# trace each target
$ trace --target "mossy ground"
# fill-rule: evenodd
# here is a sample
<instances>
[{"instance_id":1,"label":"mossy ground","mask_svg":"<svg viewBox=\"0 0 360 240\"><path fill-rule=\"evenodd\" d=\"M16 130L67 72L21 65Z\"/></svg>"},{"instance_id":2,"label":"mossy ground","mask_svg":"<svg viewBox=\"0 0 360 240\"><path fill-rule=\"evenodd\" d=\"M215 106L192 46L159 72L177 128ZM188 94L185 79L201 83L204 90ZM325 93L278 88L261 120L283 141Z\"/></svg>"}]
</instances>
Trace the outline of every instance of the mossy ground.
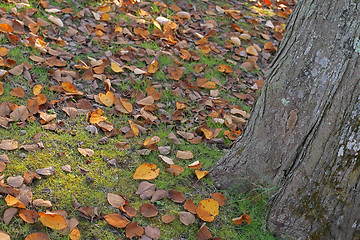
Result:
<instances>
[{"instance_id":1,"label":"mossy ground","mask_svg":"<svg viewBox=\"0 0 360 240\"><path fill-rule=\"evenodd\" d=\"M33 137L41 132L41 140L44 144L44 149L28 153L24 150L6 151L0 150L0 154L7 153L11 162L4 171L5 179L10 176L23 175L24 172L53 166L56 173L31 183L33 199L41 198L53 202L53 210L66 210L70 217L76 217L80 222L78 227L82 235L82 239L117 239L125 237L124 230L112 227L103 220L92 222L81 217L72 204L75 198L83 206L97 207L99 213L108 214L120 211L108 205L106 193L114 193L123 195L135 209L148 200L142 200L135 193L140 181L131 179L135 170L141 163L155 163L161 168L159 177L151 181L160 189L181 191L185 196L196 204L205 198L209 198L210 194L218 191L209 178L205 177L198 182L192 170L185 167L185 171L177 177L165 171L166 166L158 156L159 152L153 151L147 157L137 154L141 147L138 143L152 136L160 136L159 146L171 146L170 158L175 158L176 150L190 150L194 155L194 159L202 163L203 169L210 170L213 164L223 156L231 142L226 137L222 147L204 142L193 144L183 141L178 145L174 145L166 136L175 130L174 125L162 124L152 127L150 131L136 138L126 139L121 135L111 138L107 144L99 145L98 140L106 135L101 131L97 134L92 134L84 129L88 124L85 114L74 119L65 116L60 107L51 110L64 122L66 131L53 132L44 130L37 119L24 125L11 124L10 129L0 128L0 139L16 139L20 145L33 143ZM220 208L220 214L213 223L206 223L212 234L223 239L274 239L273 235L266 230L266 203L268 196L268 189L258 189L244 196L231 190L223 192L227 200L226 205ZM134 219L141 226L154 225L161 229L161 239L195 239L202 223L198 218L191 226L184 226L178 219L169 224L164 224L160 219L161 215L170 214L178 216L178 212L183 210L183 206L168 199L163 199L155 203L160 214L156 217L147 219L138 214ZM16 216L8 226L0 222L0 229L8 234L14 239L23 239L28 235L37 231L46 232L51 239L69 239L67 237L38 223L28 224ZM26 106L26 99L32 95L32 89L23 76L11 78L4 87L4 94L0 97L0 102L9 102ZM196 64L205 64L209 67L204 76L209 79L213 76L223 84L238 76L228 76L215 69L220 63L234 67L225 57L205 56L196 50L201 59ZM49 78L49 67L35 66L30 71L36 78L36 83L44 86L43 92L49 100L59 97L49 89L53 84ZM167 106L166 110L171 114L175 109L175 101L181 101L192 107L197 107L196 103L175 94L169 89L165 88L159 101ZM20 45L13 48L7 57L15 59L19 62L31 63L29 59L30 54L41 55L37 50ZM160 68L153 76L152 81L162 84L171 82L161 68L174 64L172 58L168 54L161 54L158 59ZM96 58L108 50L114 53L130 46L120 46L115 43L105 46L99 43L97 53L76 54L73 61L84 60L89 56ZM136 86L128 81L119 81L113 84L114 90L125 91L132 88L144 91L149 84L146 80L140 80ZM111 114L111 107L104 113L117 129L128 124L128 115L115 116ZM251 107L226 92L222 92L221 97L229 101L229 104L238 104L249 113ZM230 220L247 212L253 219L251 224L234 225ZM135 47L159 51L163 48L154 41L140 43ZM10 90L18 85L25 89L25 98L19 98L9 95ZM84 157L77 151L78 147L93 149L95 153L93 157ZM43 17L44 12L36 1L30 1L30 6L39 10L35 17ZM184 62L185 74L193 72L195 62ZM129 141L131 147L125 150L117 147L116 142ZM223 127L208 117L207 125L213 128ZM4 198L0 198L0 217L6 209ZM14 4L1 3L0 6L9 12ZM186 166L194 160L177 160L179 165ZM241 20L238 24L245 29L252 29L249 24ZM88 87L83 89L86 94L94 94L99 92ZM207 6L203 1L191 1L202 9ZM62 166L67 164L72 167L72 172L68 173L62 170ZM9 44L5 35L1 34L0 45ZM232 5L222 1L213 1L220 6L227 7ZM223 39L214 37L210 40L222 45ZM137 61L136 66L141 67L146 66L145 61ZM49 1L55 6L61 7L61 1ZM86 174L81 174L78 167L89 170ZM108 161L115 158L116 165L110 165ZM124 13L118 17L130 21ZM95 6L100 3L89 1L86 3ZM152 11L157 13L158 9L154 4ZM230 22L230 19L217 19L221 21ZM64 1L72 6L74 1ZM99 89L103 89L105 85L100 83ZM87 81L78 81L86 86ZM168 16L175 14L169 10ZM225 136L222 130L219 137ZM170 4L176 2L164 1Z\"/></svg>"}]
</instances>

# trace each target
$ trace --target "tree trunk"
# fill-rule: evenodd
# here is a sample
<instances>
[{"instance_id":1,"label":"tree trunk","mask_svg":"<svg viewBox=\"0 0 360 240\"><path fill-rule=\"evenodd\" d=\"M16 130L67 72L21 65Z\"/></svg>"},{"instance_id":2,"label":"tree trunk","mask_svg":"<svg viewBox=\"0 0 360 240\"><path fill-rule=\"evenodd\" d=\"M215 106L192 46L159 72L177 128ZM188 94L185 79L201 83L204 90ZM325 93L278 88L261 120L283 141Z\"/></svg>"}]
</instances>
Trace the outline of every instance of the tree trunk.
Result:
<instances>
[{"instance_id":1,"label":"tree trunk","mask_svg":"<svg viewBox=\"0 0 360 240\"><path fill-rule=\"evenodd\" d=\"M277 187L277 191L270 203L271 208L268 218L269 228L287 239L360 239L360 113L360 68L359 64L360 44L360 0L339 0L333 1L311 0L300 0L288 22L286 33L272 66L262 91L243 134L234 144L232 148L214 167L210 174L219 188L225 188L238 184L240 190L246 190L254 184L263 184Z\"/></svg>"}]
</instances>

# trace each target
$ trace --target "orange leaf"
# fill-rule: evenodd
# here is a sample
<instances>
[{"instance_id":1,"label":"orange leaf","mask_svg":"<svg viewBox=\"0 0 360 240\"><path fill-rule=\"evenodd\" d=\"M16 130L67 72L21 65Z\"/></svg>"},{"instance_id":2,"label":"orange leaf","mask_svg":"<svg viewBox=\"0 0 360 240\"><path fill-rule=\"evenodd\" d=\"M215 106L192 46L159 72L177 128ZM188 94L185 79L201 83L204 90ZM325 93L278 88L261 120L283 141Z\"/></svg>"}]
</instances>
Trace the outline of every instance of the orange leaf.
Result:
<instances>
[{"instance_id":1,"label":"orange leaf","mask_svg":"<svg viewBox=\"0 0 360 240\"><path fill-rule=\"evenodd\" d=\"M209 171L195 170L195 173L198 179L199 180L204 177L209 173Z\"/></svg>"},{"instance_id":2,"label":"orange leaf","mask_svg":"<svg viewBox=\"0 0 360 240\"><path fill-rule=\"evenodd\" d=\"M46 233L38 232L36 233L34 233L29 235L24 239L27 240L50 240L50 239L47 235Z\"/></svg>"},{"instance_id":3,"label":"orange leaf","mask_svg":"<svg viewBox=\"0 0 360 240\"><path fill-rule=\"evenodd\" d=\"M150 86L146 88L146 93L147 91L148 96L152 96L155 101L160 99L161 97L161 93L157 92L155 88L151 86Z\"/></svg>"},{"instance_id":4,"label":"orange leaf","mask_svg":"<svg viewBox=\"0 0 360 240\"><path fill-rule=\"evenodd\" d=\"M108 118L101 115L105 114L104 113L104 111L99 108L97 108L91 115L89 122L93 124L98 123L102 121L104 121Z\"/></svg>"},{"instance_id":5,"label":"orange leaf","mask_svg":"<svg viewBox=\"0 0 360 240\"><path fill-rule=\"evenodd\" d=\"M192 214L196 214L196 210L197 206L193 203L192 199L188 199L184 204L184 209L192 213Z\"/></svg>"},{"instance_id":6,"label":"orange leaf","mask_svg":"<svg viewBox=\"0 0 360 240\"><path fill-rule=\"evenodd\" d=\"M206 128L202 127L200 129L204 134L206 139L210 139L213 138L214 135L212 131Z\"/></svg>"},{"instance_id":7,"label":"orange leaf","mask_svg":"<svg viewBox=\"0 0 360 240\"><path fill-rule=\"evenodd\" d=\"M221 72L227 73L231 73L234 71L227 65L221 64L218 66L218 70Z\"/></svg>"},{"instance_id":8,"label":"orange leaf","mask_svg":"<svg viewBox=\"0 0 360 240\"><path fill-rule=\"evenodd\" d=\"M34 223L39 216L38 216L37 212L33 211L34 210L20 209L19 214L20 218L24 220L25 222L30 223Z\"/></svg>"},{"instance_id":9,"label":"orange leaf","mask_svg":"<svg viewBox=\"0 0 360 240\"><path fill-rule=\"evenodd\" d=\"M158 169L156 164L144 163L145 164L141 164L136 170L133 176L133 179L137 179L150 180L154 179L158 176L160 172L160 168L159 167Z\"/></svg>"},{"instance_id":10,"label":"orange leaf","mask_svg":"<svg viewBox=\"0 0 360 240\"><path fill-rule=\"evenodd\" d=\"M237 218L232 219L232 222L237 225L241 225L244 219L249 225L252 221L252 218L248 215L247 214L243 214L243 215Z\"/></svg>"},{"instance_id":11,"label":"orange leaf","mask_svg":"<svg viewBox=\"0 0 360 240\"><path fill-rule=\"evenodd\" d=\"M43 87L41 86L43 85L38 84L34 86L33 89L33 94L37 96L38 95L40 94Z\"/></svg>"},{"instance_id":12,"label":"orange leaf","mask_svg":"<svg viewBox=\"0 0 360 240\"><path fill-rule=\"evenodd\" d=\"M203 221L212 222L219 213L219 203L213 199L205 199L200 202L198 207L196 208L196 212L199 218L203 220Z\"/></svg>"},{"instance_id":13,"label":"orange leaf","mask_svg":"<svg viewBox=\"0 0 360 240\"><path fill-rule=\"evenodd\" d=\"M12 207L23 208L25 209L26 207L20 200L10 195L7 195L5 199L6 202L8 206Z\"/></svg>"},{"instance_id":14,"label":"orange leaf","mask_svg":"<svg viewBox=\"0 0 360 240\"><path fill-rule=\"evenodd\" d=\"M152 74L156 72L158 70L159 64L157 60L155 58L147 68L148 73L152 73Z\"/></svg>"},{"instance_id":15,"label":"orange leaf","mask_svg":"<svg viewBox=\"0 0 360 240\"><path fill-rule=\"evenodd\" d=\"M167 172L172 173L176 176L180 175L184 170L181 166L173 164L171 165L170 166L170 167L166 169Z\"/></svg>"},{"instance_id":16,"label":"orange leaf","mask_svg":"<svg viewBox=\"0 0 360 240\"><path fill-rule=\"evenodd\" d=\"M105 220L112 226L118 228L125 228L130 222L125 216L118 214L110 214L105 216L104 215Z\"/></svg>"},{"instance_id":17,"label":"orange leaf","mask_svg":"<svg viewBox=\"0 0 360 240\"><path fill-rule=\"evenodd\" d=\"M112 106L114 104L115 98L114 94L110 91L109 90L106 94L102 93L98 93L100 94L98 96L101 103L108 107Z\"/></svg>"},{"instance_id":18,"label":"orange leaf","mask_svg":"<svg viewBox=\"0 0 360 240\"><path fill-rule=\"evenodd\" d=\"M139 135L139 130L135 124L130 120L129 121L130 127L134 134L137 136Z\"/></svg>"},{"instance_id":19,"label":"orange leaf","mask_svg":"<svg viewBox=\"0 0 360 240\"><path fill-rule=\"evenodd\" d=\"M0 82L0 97L2 95L4 91L3 84L4 83Z\"/></svg>"},{"instance_id":20,"label":"orange leaf","mask_svg":"<svg viewBox=\"0 0 360 240\"><path fill-rule=\"evenodd\" d=\"M120 98L119 100L120 104L117 104L115 107L115 109L123 113L128 114L132 112L133 110L132 104L131 103Z\"/></svg>"},{"instance_id":21,"label":"orange leaf","mask_svg":"<svg viewBox=\"0 0 360 240\"><path fill-rule=\"evenodd\" d=\"M0 47L0 57L3 57L6 56L10 51L11 50L5 47Z\"/></svg>"},{"instance_id":22,"label":"orange leaf","mask_svg":"<svg viewBox=\"0 0 360 240\"><path fill-rule=\"evenodd\" d=\"M4 24L0 24L0 32L7 33L12 32L14 31L12 27L8 24L6 23L2 23Z\"/></svg>"},{"instance_id":23,"label":"orange leaf","mask_svg":"<svg viewBox=\"0 0 360 240\"><path fill-rule=\"evenodd\" d=\"M77 91L74 85L68 82L63 82L61 85L66 92L74 93L77 92Z\"/></svg>"},{"instance_id":24,"label":"orange leaf","mask_svg":"<svg viewBox=\"0 0 360 240\"><path fill-rule=\"evenodd\" d=\"M197 169L201 169L201 163L198 161L196 161L188 165L188 168Z\"/></svg>"},{"instance_id":25,"label":"orange leaf","mask_svg":"<svg viewBox=\"0 0 360 240\"><path fill-rule=\"evenodd\" d=\"M175 218L175 216L169 215L163 215L161 218L162 222L164 222L166 224L171 223Z\"/></svg>"},{"instance_id":26,"label":"orange leaf","mask_svg":"<svg viewBox=\"0 0 360 240\"><path fill-rule=\"evenodd\" d=\"M186 105L183 103L178 101L177 100L176 105L177 110L181 110L186 108Z\"/></svg>"},{"instance_id":27,"label":"orange leaf","mask_svg":"<svg viewBox=\"0 0 360 240\"><path fill-rule=\"evenodd\" d=\"M17 87L18 88L15 88L10 91L10 95L13 96L14 96L21 98L25 96L23 95L25 95L23 90L21 88Z\"/></svg>"},{"instance_id":28,"label":"orange leaf","mask_svg":"<svg viewBox=\"0 0 360 240\"><path fill-rule=\"evenodd\" d=\"M79 229L76 227L70 232L69 236L70 240L79 240L81 236Z\"/></svg>"},{"instance_id":29,"label":"orange leaf","mask_svg":"<svg viewBox=\"0 0 360 240\"><path fill-rule=\"evenodd\" d=\"M125 230L126 236L127 237L131 239L134 237L139 236L139 237L143 235L144 233L144 229L140 226L137 225L137 222L133 222L129 224L128 224Z\"/></svg>"},{"instance_id":30,"label":"orange leaf","mask_svg":"<svg viewBox=\"0 0 360 240\"><path fill-rule=\"evenodd\" d=\"M48 212L44 213L45 212L39 212L39 219L42 224L52 229L59 230L66 228L68 226L67 222L63 216L55 213Z\"/></svg>"}]
</instances>

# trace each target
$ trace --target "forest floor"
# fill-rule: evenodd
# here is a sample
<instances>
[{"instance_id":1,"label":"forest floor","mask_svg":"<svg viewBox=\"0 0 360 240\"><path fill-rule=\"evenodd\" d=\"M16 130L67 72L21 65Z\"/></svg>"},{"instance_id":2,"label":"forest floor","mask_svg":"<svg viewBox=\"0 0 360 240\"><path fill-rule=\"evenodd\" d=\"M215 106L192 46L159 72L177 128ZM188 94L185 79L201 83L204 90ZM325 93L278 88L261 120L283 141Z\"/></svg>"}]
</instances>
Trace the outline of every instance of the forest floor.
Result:
<instances>
[{"instance_id":1,"label":"forest floor","mask_svg":"<svg viewBox=\"0 0 360 240\"><path fill-rule=\"evenodd\" d=\"M225 192L217 190L208 174L213 164L225 154L243 130L255 100L263 85L266 71L275 54L284 33L286 21L293 6L287 5L286 1L271 5L270 1L172 0L157 1L151 0L133 4L120 1L50 0L8 0L0 2L0 170L1 174L0 191L1 239L52 239L276 239L266 228L266 203L271 189L258 188L247 194L238 193L235 185Z\"/></svg>"}]
</instances>

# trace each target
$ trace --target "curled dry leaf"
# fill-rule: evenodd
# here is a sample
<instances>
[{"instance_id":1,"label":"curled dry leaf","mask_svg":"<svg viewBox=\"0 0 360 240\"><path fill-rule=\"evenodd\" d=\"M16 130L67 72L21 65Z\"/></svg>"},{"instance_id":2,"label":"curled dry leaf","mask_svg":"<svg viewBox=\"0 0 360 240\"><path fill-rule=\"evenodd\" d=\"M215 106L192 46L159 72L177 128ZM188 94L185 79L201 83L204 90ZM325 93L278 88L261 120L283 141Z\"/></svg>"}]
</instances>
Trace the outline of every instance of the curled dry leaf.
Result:
<instances>
[{"instance_id":1,"label":"curled dry leaf","mask_svg":"<svg viewBox=\"0 0 360 240\"><path fill-rule=\"evenodd\" d=\"M43 225L55 230L60 230L65 228L68 226L67 222L63 216L62 215L50 212L46 212L46 213L43 212L39 212L39 220Z\"/></svg>"},{"instance_id":2,"label":"curled dry leaf","mask_svg":"<svg viewBox=\"0 0 360 240\"><path fill-rule=\"evenodd\" d=\"M64 25L61 19L58 17L51 15L50 14L48 18L49 20L50 21L56 25L60 27L63 27Z\"/></svg>"},{"instance_id":3,"label":"curled dry leaf","mask_svg":"<svg viewBox=\"0 0 360 240\"><path fill-rule=\"evenodd\" d=\"M57 114L56 116L56 112L55 114L50 114L43 112L41 112L40 115L40 120L41 118L40 123L43 124L47 123L49 122L56 118Z\"/></svg>"},{"instance_id":4,"label":"curled dry leaf","mask_svg":"<svg viewBox=\"0 0 360 240\"><path fill-rule=\"evenodd\" d=\"M172 200L177 203L181 203L185 201L186 200L184 195L180 192L175 190L169 190L168 193L169 191L169 195Z\"/></svg>"},{"instance_id":5,"label":"curled dry leaf","mask_svg":"<svg viewBox=\"0 0 360 240\"><path fill-rule=\"evenodd\" d=\"M219 213L219 203L213 199L205 199L200 202L198 207L196 208L196 212L199 218L203 220L203 221L212 222Z\"/></svg>"},{"instance_id":6,"label":"curled dry leaf","mask_svg":"<svg viewBox=\"0 0 360 240\"><path fill-rule=\"evenodd\" d=\"M174 219L175 221L175 216L169 215L163 215L161 218L162 222L164 222L166 224L171 223Z\"/></svg>"},{"instance_id":7,"label":"curled dry leaf","mask_svg":"<svg viewBox=\"0 0 360 240\"><path fill-rule=\"evenodd\" d=\"M195 173L198 179L199 180L204 177L209 173L209 171L199 170L195 170Z\"/></svg>"},{"instance_id":8,"label":"curled dry leaf","mask_svg":"<svg viewBox=\"0 0 360 240\"><path fill-rule=\"evenodd\" d=\"M241 225L244 220L249 224L251 224L252 220L252 218L247 214L243 214L243 215L237 218L232 219L232 222L237 225Z\"/></svg>"},{"instance_id":9,"label":"curled dry leaf","mask_svg":"<svg viewBox=\"0 0 360 240\"><path fill-rule=\"evenodd\" d=\"M122 196L115 194L111 193L107 193L107 199L109 203L112 207L119 208L125 205L125 200Z\"/></svg>"},{"instance_id":10,"label":"curled dry leaf","mask_svg":"<svg viewBox=\"0 0 360 240\"><path fill-rule=\"evenodd\" d=\"M29 235L24 239L27 240L50 240L50 239L47 235L46 233L38 232L36 233L34 233Z\"/></svg>"},{"instance_id":11,"label":"curled dry leaf","mask_svg":"<svg viewBox=\"0 0 360 240\"><path fill-rule=\"evenodd\" d=\"M193 223L194 223L195 219L195 217L192 213L188 212L181 211L180 213L179 211L179 216L180 220L183 224L188 226L189 225Z\"/></svg>"},{"instance_id":12,"label":"curled dry leaf","mask_svg":"<svg viewBox=\"0 0 360 240\"><path fill-rule=\"evenodd\" d=\"M130 222L125 216L118 214L110 214L105 216L104 215L105 220L112 226L118 228L125 228Z\"/></svg>"},{"instance_id":13,"label":"curled dry leaf","mask_svg":"<svg viewBox=\"0 0 360 240\"><path fill-rule=\"evenodd\" d=\"M188 168L197 169L201 169L201 163L198 161L196 161L188 165Z\"/></svg>"},{"instance_id":14,"label":"curled dry leaf","mask_svg":"<svg viewBox=\"0 0 360 240\"><path fill-rule=\"evenodd\" d=\"M173 159L170 158L162 155L158 155L164 162L170 165L174 164Z\"/></svg>"},{"instance_id":15,"label":"curled dry leaf","mask_svg":"<svg viewBox=\"0 0 360 240\"><path fill-rule=\"evenodd\" d=\"M156 164L147 163L143 163L145 164L141 164L135 171L134 176L133 174L133 179L137 179L150 180L154 179L158 176L160 172L160 168L159 167L158 169Z\"/></svg>"},{"instance_id":16,"label":"curled dry leaf","mask_svg":"<svg viewBox=\"0 0 360 240\"><path fill-rule=\"evenodd\" d=\"M139 237L143 235L144 233L144 229L140 226L137 225L137 222L133 222L129 224L128 224L125 230L126 237L130 238L130 239L137 236Z\"/></svg>"},{"instance_id":17,"label":"curled dry leaf","mask_svg":"<svg viewBox=\"0 0 360 240\"><path fill-rule=\"evenodd\" d=\"M148 182L149 181L143 181L139 184L138 189L136 192L136 194L139 194L141 199L150 199L153 195L155 193L156 185Z\"/></svg>"},{"instance_id":18,"label":"curled dry leaf","mask_svg":"<svg viewBox=\"0 0 360 240\"><path fill-rule=\"evenodd\" d=\"M36 200L33 200L32 204L33 206L42 207L52 207L52 205L50 201L48 200L38 199L34 199Z\"/></svg>"},{"instance_id":19,"label":"curled dry leaf","mask_svg":"<svg viewBox=\"0 0 360 240\"><path fill-rule=\"evenodd\" d=\"M20 209L19 212L19 217L23 220L28 223L35 223L35 222L39 216L36 211L25 209Z\"/></svg>"},{"instance_id":20,"label":"curled dry leaf","mask_svg":"<svg viewBox=\"0 0 360 240\"><path fill-rule=\"evenodd\" d=\"M158 211L155 206L149 203L145 203L140 206L139 211L142 216L150 218L150 217L154 217L158 215Z\"/></svg>"},{"instance_id":21,"label":"curled dry leaf","mask_svg":"<svg viewBox=\"0 0 360 240\"><path fill-rule=\"evenodd\" d=\"M136 136L140 135L139 134L139 130L137 126L135 125L133 121L129 120L130 127L133 132L135 135Z\"/></svg>"},{"instance_id":22,"label":"curled dry leaf","mask_svg":"<svg viewBox=\"0 0 360 240\"><path fill-rule=\"evenodd\" d=\"M85 157L92 157L94 155L94 151L90 149L77 148L77 149L81 155L83 155Z\"/></svg>"},{"instance_id":23,"label":"curled dry leaf","mask_svg":"<svg viewBox=\"0 0 360 240\"><path fill-rule=\"evenodd\" d=\"M99 108L98 108L91 114L90 119L90 123L94 124L98 123L102 121L104 121L108 118L101 115L105 114L104 113L104 111Z\"/></svg>"},{"instance_id":24,"label":"curled dry leaf","mask_svg":"<svg viewBox=\"0 0 360 240\"><path fill-rule=\"evenodd\" d=\"M53 167L52 166L50 167L45 168L41 169L38 169L35 171L37 174L47 176L55 174L53 173L55 172Z\"/></svg>"}]
</instances>

